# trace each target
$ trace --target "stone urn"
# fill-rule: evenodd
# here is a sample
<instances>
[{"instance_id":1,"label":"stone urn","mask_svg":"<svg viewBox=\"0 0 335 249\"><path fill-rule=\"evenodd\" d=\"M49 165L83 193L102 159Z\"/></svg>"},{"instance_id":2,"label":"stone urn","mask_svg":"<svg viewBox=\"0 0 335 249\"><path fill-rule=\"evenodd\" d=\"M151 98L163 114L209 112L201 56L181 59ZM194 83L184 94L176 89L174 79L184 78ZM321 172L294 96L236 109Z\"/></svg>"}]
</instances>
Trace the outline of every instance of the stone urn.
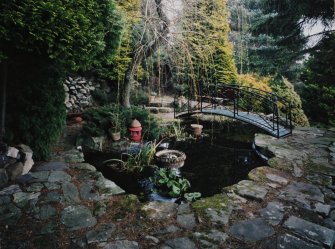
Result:
<instances>
[{"instance_id":1,"label":"stone urn","mask_svg":"<svg viewBox=\"0 0 335 249\"><path fill-rule=\"evenodd\" d=\"M158 166L166 168L170 168L174 169L179 168L184 166L184 163L186 159L186 155L184 152L176 150L170 150L166 149L158 152L155 155L155 159Z\"/></svg>"},{"instance_id":2,"label":"stone urn","mask_svg":"<svg viewBox=\"0 0 335 249\"><path fill-rule=\"evenodd\" d=\"M200 136L202 133L203 125L197 124L191 124L191 127L193 131L193 135L196 137Z\"/></svg>"}]
</instances>

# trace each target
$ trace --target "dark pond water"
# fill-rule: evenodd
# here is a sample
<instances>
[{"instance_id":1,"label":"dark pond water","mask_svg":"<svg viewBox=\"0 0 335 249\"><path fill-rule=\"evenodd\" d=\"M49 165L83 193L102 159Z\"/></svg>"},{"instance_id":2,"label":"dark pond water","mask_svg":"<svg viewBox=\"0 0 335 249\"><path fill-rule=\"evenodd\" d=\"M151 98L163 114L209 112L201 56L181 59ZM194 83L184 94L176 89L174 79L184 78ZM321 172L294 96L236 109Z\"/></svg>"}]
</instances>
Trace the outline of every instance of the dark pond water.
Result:
<instances>
[{"instance_id":1,"label":"dark pond water","mask_svg":"<svg viewBox=\"0 0 335 249\"><path fill-rule=\"evenodd\" d=\"M256 153L252 148L252 144L224 140L212 142L207 139L202 139L197 141L176 143L173 147L186 153L187 157L185 164L181 171L182 176L188 179L191 184L191 192L201 192L203 196L209 196L221 192L222 188L236 183L241 180L246 179L248 172L252 169L266 162L260 159Z\"/></svg>"},{"instance_id":2,"label":"dark pond water","mask_svg":"<svg viewBox=\"0 0 335 249\"><path fill-rule=\"evenodd\" d=\"M203 197L212 195L221 192L222 188L236 183L241 180L246 179L248 172L252 169L260 165L265 165L264 161L260 159L252 148L252 144L231 141L223 139L218 139L214 140L207 138L181 142L174 142L170 143L170 148L183 151L187 156L184 167L181 168L181 175L189 180L191 184L191 190L188 192L200 192ZM103 161L113 158L120 158L120 155L115 154L93 153L85 153L85 157L86 161L97 167L105 176L113 181L129 193L139 195L146 190L142 186L149 182L145 180L154 174L152 169L147 169L140 173L125 173L102 165Z\"/></svg>"}]
</instances>

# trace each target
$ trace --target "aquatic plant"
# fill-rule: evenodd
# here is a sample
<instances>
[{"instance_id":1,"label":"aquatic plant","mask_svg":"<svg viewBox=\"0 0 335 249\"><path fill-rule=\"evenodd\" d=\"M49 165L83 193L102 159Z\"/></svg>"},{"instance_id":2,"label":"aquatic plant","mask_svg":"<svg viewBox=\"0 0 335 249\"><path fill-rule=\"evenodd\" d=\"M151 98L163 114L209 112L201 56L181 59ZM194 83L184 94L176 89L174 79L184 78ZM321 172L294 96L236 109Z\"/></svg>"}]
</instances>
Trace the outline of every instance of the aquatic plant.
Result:
<instances>
[{"instance_id":1,"label":"aquatic plant","mask_svg":"<svg viewBox=\"0 0 335 249\"><path fill-rule=\"evenodd\" d=\"M145 167L149 166L152 162L153 161L156 150L156 149L160 143L152 142L153 143L148 143L140 149L138 153L128 154L124 153L125 159L110 159L103 162L103 164L110 167L114 167L117 166L121 168L122 170L130 172L134 172L136 171L141 172Z\"/></svg>"},{"instance_id":2,"label":"aquatic plant","mask_svg":"<svg viewBox=\"0 0 335 249\"><path fill-rule=\"evenodd\" d=\"M152 191L166 193L171 197L175 198L179 198L184 197L186 200L191 201L195 200L201 197L201 193L197 192L191 193L187 193L187 191L191 186L190 182L185 178L181 177L177 175L176 170L164 168L160 168L157 173L158 174L154 177L149 178L154 184L156 187Z\"/></svg>"}]
</instances>

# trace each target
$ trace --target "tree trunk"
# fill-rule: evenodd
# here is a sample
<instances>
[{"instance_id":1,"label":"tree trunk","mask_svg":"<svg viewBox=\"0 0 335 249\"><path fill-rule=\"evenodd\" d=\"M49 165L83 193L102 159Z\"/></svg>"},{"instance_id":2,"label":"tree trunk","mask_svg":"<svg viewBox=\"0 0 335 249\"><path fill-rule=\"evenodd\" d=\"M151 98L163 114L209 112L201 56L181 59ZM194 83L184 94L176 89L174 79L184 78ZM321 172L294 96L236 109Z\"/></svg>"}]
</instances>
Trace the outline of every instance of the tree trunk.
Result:
<instances>
[{"instance_id":1,"label":"tree trunk","mask_svg":"<svg viewBox=\"0 0 335 249\"><path fill-rule=\"evenodd\" d=\"M143 56L138 56L141 58L137 59L135 57L134 55L125 73L124 84L123 89L122 104L123 106L128 108L132 105L130 105L130 100L131 84L133 81L134 74L134 70L136 70L138 64L137 61L141 61Z\"/></svg>"},{"instance_id":2,"label":"tree trunk","mask_svg":"<svg viewBox=\"0 0 335 249\"><path fill-rule=\"evenodd\" d=\"M2 63L3 77L1 81L2 82L1 87L1 94L2 92L1 101L1 122L0 138L0 142L3 142L3 140L5 132L5 120L6 108L6 104L7 78L8 66L6 61Z\"/></svg>"},{"instance_id":3,"label":"tree trunk","mask_svg":"<svg viewBox=\"0 0 335 249\"><path fill-rule=\"evenodd\" d=\"M164 12L163 11L162 0L155 0L156 10L160 20L161 28L160 34L157 39L156 39L147 46L146 49L138 54L135 53L136 49L133 49L133 53L131 62L129 65L124 78L123 93L122 98L123 96L122 102L123 106L128 107L130 107L130 97L131 85L133 81L134 76L134 72L141 61L146 58L153 54L156 50L158 46L161 42L166 36L168 32L168 19Z\"/></svg>"}]
</instances>

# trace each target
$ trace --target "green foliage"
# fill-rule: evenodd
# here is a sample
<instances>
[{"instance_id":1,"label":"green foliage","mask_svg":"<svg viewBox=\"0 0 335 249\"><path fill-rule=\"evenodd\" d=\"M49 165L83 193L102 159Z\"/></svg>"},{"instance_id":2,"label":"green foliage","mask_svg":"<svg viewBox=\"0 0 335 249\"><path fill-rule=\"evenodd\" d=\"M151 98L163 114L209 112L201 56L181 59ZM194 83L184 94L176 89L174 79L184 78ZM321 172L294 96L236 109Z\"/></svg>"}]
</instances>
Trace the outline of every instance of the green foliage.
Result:
<instances>
[{"instance_id":1,"label":"green foliage","mask_svg":"<svg viewBox=\"0 0 335 249\"><path fill-rule=\"evenodd\" d=\"M157 173L159 175L156 177L151 179L160 191L165 192L167 192L171 197L175 198L182 197L190 187L190 184L188 180L184 178L182 178L176 175L176 171L164 168L160 168Z\"/></svg>"},{"instance_id":2,"label":"green foliage","mask_svg":"<svg viewBox=\"0 0 335 249\"><path fill-rule=\"evenodd\" d=\"M185 193L184 196L185 199L190 202L195 201L201 198L201 193L199 192L192 192L190 193Z\"/></svg>"},{"instance_id":3,"label":"green foliage","mask_svg":"<svg viewBox=\"0 0 335 249\"><path fill-rule=\"evenodd\" d=\"M185 131L185 127L181 126L181 122L182 121L178 120L170 123L163 127L161 127L160 136L163 138L174 138L178 141L185 139L187 137L187 133Z\"/></svg>"},{"instance_id":4,"label":"green foliage","mask_svg":"<svg viewBox=\"0 0 335 249\"><path fill-rule=\"evenodd\" d=\"M156 171L156 175L155 176L150 178L150 180L154 183L155 189L154 187L153 191L163 193L167 193L170 197L175 198L183 198L188 201L194 201L200 198L201 197L201 193L197 192L187 192L188 190L191 186L189 181L185 178L178 176L177 175L175 170L171 169L164 168L160 168L160 169Z\"/></svg>"},{"instance_id":5,"label":"green foliage","mask_svg":"<svg viewBox=\"0 0 335 249\"><path fill-rule=\"evenodd\" d=\"M295 91L293 85L286 79L282 77L275 77L270 81L270 85L272 89L275 94L282 98L284 98L291 103L292 107L292 120L295 125L304 126L309 126L309 122L307 118L302 109L302 103L300 97ZM286 112L286 110L282 109L283 112Z\"/></svg>"},{"instance_id":6,"label":"green foliage","mask_svg":"<svg viewBox=\"0 0 335 249\"><path fill-rule=\"evenodd\" d=\"M112 159L104 161L103 164L107 166L114 166L115 164L116 163L120 165L122 170L129 172L141 172L143 169L151 164L154 158L158 144L154 143L150 143L143 146L138 153L132 154L128 154L126 158L121 160L117 159Z\"/></svg>"},{"instance_id":7,"label":"green foliage","mask_svg":"<svg viewBox=\"0 0 335 249\"><path fill-rule=\"evenodd\" d=\"M123 13L122 24L122 30L120 43L118 43L117 51L111 62L111 65L95 69L98 75L116 82L120 85L122 85L124 78L125 73L131 60L132 46L132 33L135 25L139 22L140 12L140 0L115 0L117 10Z\"/></svg>"},{"instance_id":8,"label":"green foliage","mask_svg":"<svg viewBox=\"0 0 335 249\"><path fill-rule=\"evenodd\" d=\"M236 82L237 78L237 71L232 55L232 49L229 43L224 45L222 45L218 46L216 51L214 55L213 56L213 65L209 66L210 70L208 71L211 73L209 81L214 82L215 82L219 84L232 84Z\"/></svg>"},{"instance_id":9,"label":"green foliage","mask_svg":"<svg viewBox=\"0 0 335 249\"><path fill-rule=\"evenodd\" d=\"M106 63L110 64L120 41L119 37L122 30L122 19L119 13L115 9L114 2L111 0L106 1L82 0L75 1L33 0L9 0L0 2L0 53L2 57L6 57L11 60L13 55L18 53L18 51L29 51L42 56L46 56L65 68L78 69L86 69Z\"/></svg>"},{"instance_id":10,"label":"green foliage","mask_svg":"<svg viewBox=\"0 0 335 249\"><path fill-rule=\"evenodd\" d=\"M303 98L303 106L306 113L313 121L322 123L328 125L335 125L335 111L334 107L335 99L335 56L334 52L335 44L335 34L326 36L315 51L311 55L309 59L306 63L301 77L304 83L302 98Z\"/></svg>"},{"instance_id":11,"label":"green foliage","mask_svg":"<svg viewBox=\"0 0 335 249\"><path fill-rule=\"evenodd\" d=\"M269 84L270 78L268 77L263 77L256 74L241 74L239 75L238 76L238 82L240 85L254 88L268 92L272 92L272 90Z\"/></svg>"},{"instance_id":12,"label":"green foliage","mask_svg":"<svg viewBox=\"0 0 335 249\"><path fill-rule=\"evenodd\" d=\"M126 136L128 133L128 128L133 119L135 118L141 122L143 130L142 131L143 139L157 139L159 136L159 132L157 120L146 110L138 107L126 108L119 105L108 105L106 106L96 107L90 108L85 110L83 118L86 122L84 125L83 130L84 134L91 136L109 136L109 129L118 126L122 136Z\"/></svg>"},{"instance_id":13,"label":"green foliage","mask_svg":"<svg viewBox=\"0 0 335 249\"><path fill-rule=\"evenodd\" d=\"M149 103L149 99L148 92L147 92L142 88L137 87L136 89L132 89L131 94L130 100L132 105L139 106L147 105Z\"/></svg>"},{"instance_id":14,"label":"green foliage","mask_svg":"<svg viewBox=\"0 0 335 249\"><path fill-rule=\"evenodd\" d=\"M208 83L230 84L236 82L237 71L233 60L232 47L228 39L229 26L228 19L227 2L218 0L211 1L207 0L194 4L190 4L189 9L185 10L185 15L181 21L182 29L182 39L180 43L176 43L176 51L184 56L172 62L177 65L173 67L175 76L175 81L189 86L190 90L197 91L198 82Z\"/></svg>"},{"instance_id":15,"label":"green foliage","mask_svg":"<svg viewBox=\"0 0 335 249\"><path fill-rule=\"evenodd\" d=\"M83 127L83 133L90 136L94 137L99 136L104 136L108 137L110 134L109 130L120 131L121 135L125 136L127 132L127 128L124 121L124 117L120 113L120 107L116 105L111 105L109 106L105 106L90 108L85 110L83 117L86 122Z\"/></svg>"},{"instance_id":16,"label":"green foliage","mask_svg":"<svg viewBox=\"0 0 335 249\"><path fill-rule=\"evenodd\" d=\"M95 89L95 90L92 95L92 96L94 100L97 104L102 106L103 105L108 105L106 104L113 102L110 99L110 98L107 93L107 92L102 89Z\"/></svg>"},{"instance_id":17,"label":"green foliage","mask_svg":"<svg viewBox=\"0 0 335 249\"><path fill-rule=\"evenodd\" d=\"M296 62L303 59L303 55L315 49L311 43L308 44L308 39L304 33L305 29L317 24L318 29L323 26L331 29L334 10L334 6L332 1L319 0L315 1L310 0L306 1L296 0L287 1L277 0L238 0L234 1L229 1L229 7L231 14L231 25L232 29L231 38L235 46L235 58L240 73L252 72L256 72L262 75L273 75L278 74L283 75L291 80L297 79L301 64ZM313 43L318 40L314 38Z\"/></svg>"},{"instance_id":18,"label":"green foliage","mask_svg":"<svg viewBox=\"0 0 335 249\"><path fill-rule=\"evenodd\" d=\"M53 67L44 65L44 60L37 62L35 59L33 64L24 63L9 69L10 81L8 88L8 117L6 121L7 133L7 137L11 137L9 143L16 143L21 142L30 146L33 150L35 159L40 160L45 160L48 156L52 146L59 136L65 121L65 111L64 100L65 96L63 88L63 79L59 73ZM21 74L15 74L18 70Z\"/></svg>"},{"instance_id":19,"label":"green foliage","mask_svg":"<svg viewBox=\"0 0 335 249\"><path fill-rule=\"evenodd\" d=\"M261 97L257 98L253 97L252 94L242 94L240 99L239 101L239 105L240 105L247 110L251 111L251 110L264 113L266 114L270 111L271 113L272 109L272 105L270 108L270 104L265 97L266 94L261 92L257 91L257 94L260 94L264 96L264 98ZM263 77L256 74L241 74L243 75L238 75L238 81L239 85L258 89L267 92L272 92L272 90L270 86L269 85L270 78L268 77ZM250 90L251 92L254 90Z\"/></svg>"},{"instance_id":20,"label":"green foliage","mask_svg":"<svg viewBox=\"0 0 335 249\"><path fill-rule=\"evenodd\" d=\"M64 1L56 0L9 0L0 2L0 64L7 63L10 67L8 71L8 80L7 137L11 137L11 141L20 141L32 146L36 159L44 159L48 156L52 144L59 135L62 126L65 122L64 92L62 83L67 73L78 70L85 70L103 65L110 64L120 43L120 36L122 29L122 19L119 13L115 8L113 0Z\"/></svg>"}]
</instances>

